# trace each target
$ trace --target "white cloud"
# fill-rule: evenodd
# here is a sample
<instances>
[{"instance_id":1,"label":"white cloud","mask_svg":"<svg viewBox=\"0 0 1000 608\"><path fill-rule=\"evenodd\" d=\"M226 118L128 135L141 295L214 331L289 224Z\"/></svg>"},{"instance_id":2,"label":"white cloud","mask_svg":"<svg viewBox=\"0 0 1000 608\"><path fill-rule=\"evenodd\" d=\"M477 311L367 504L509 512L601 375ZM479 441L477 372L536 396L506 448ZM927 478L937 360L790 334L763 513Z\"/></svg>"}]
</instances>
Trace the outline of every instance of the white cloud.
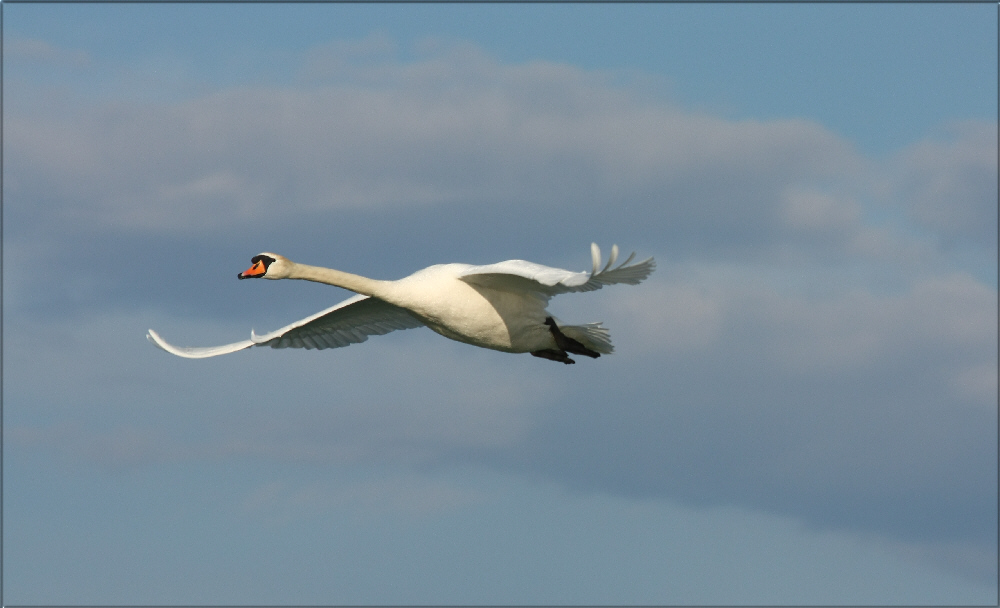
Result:
<instances>
[{"instance_id":1,"label":"white cloud","mask_svg":"<svg viewBox=\"0 0 1000 608\"><path fill-rule=\"evenodd\" d=\"M5 135L7 202L30 209L29 201L46 201L37 211L54 221L105 230L203 238L224 228L287 228L318 214L358 211L390 214L408 209L476 209L514 216L530 213L535 222L575 225L596 217L623 232L647 231L681 247L761 256L829 258L836 255L902 263L928 264L938 254L939 241L970 239L985 246L996 242L995 124L971 123L956 126L946 137L917 143L885 163L859 156L844 139L808 120L734 121L684 110L603 74L554 63L501 64L470 45L443 45L406 62L396 59L391 39L375 36L351 43L338 43L310 50L303 62L307 85L224 89L169 103L123 102L8 113ZM907 209L907 218L871 222L894 209Z\"/></svg>"},{"instance_id":2,"label":"white cloud","mask_svg":"<svg viewBox=\"0 0 1000 608\"><path fill-rule=\"evenodd\" d=\"M859 162L845 143L816 124L800 120L732 122L705 115L690 114L568 65L536 62L506 67L466 46L407 63L385 60L355 68L372 77L361 82L337 80L306 88L224 90L174 104L119 104L113 107L85 107L69 114L11 116L7 135L11 201L29 194L58 202L62 216L96 225L174 233L212 231L223 225L281 221L302 211L393 208L441 204L530 206L550 212L588 213L616 203L650 208L673 223L755 228L781 212L780 194L791 184L848 175ZM93 211L83 218L72 212L82 201Z\"/></svg>"},{"instance_id":3,"label":"white cloud","mask_svg":"<svg viewBox=\"0 0 1000 608\"><path fill-rule=\"evenodd\" d=\"M688 283L667 283L658 280L644 286L641 293L623 293L616 300L613 311L606 312L628 323L623 332L627 338L623 339L633 349L642 345L647 352L680 356L694 352L701 352L717 346L722 334L725 316L724 303L718 296L703 285Z\"/></svg>"},{"instance_id":4,"label":"white cloud","mask_svg":"<svg viewBox=\"0 0 1000 608\"><path fill-rule=\"evenodd\" d=\"M633 346L642 345L647 356L657 353L667 356L714 354L721 358L724 352L765 362L768 373L813 378L847 377L860 373L867 375L890 374L904 368L927 367L924 373L933 373L941 395L962 403L973 396L977 406L989 405L995 398L995 341L997 334L996 291L963 273L922 277L902 293L881 293L857 284L809 297L753 267L688 264L665 264L642 289L625 289L604 301L605 315L626 319L622 340Z\"/></svg>"},{"instance_id":5,"label":"white cloud","mask_svg":"<svg viewBox=\"0 0 1000 608\"><path fill-rule=\"evenodd\" d=\"M860 218L860 209L856 201L840 199L828 193L791 187L784 194L784 219L791 228L808 232L840 231L849 228L856 228Z\"/></svg>"}]
</instances>

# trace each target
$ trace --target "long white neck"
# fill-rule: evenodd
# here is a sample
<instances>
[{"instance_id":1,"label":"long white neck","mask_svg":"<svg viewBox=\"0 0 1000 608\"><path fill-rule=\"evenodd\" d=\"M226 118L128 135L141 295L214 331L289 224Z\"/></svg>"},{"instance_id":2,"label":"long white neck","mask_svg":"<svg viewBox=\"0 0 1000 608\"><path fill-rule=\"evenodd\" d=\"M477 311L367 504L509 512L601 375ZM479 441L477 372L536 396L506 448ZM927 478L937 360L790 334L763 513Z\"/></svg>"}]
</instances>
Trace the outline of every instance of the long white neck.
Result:
<instances>
[{"instance_id":1,"label":"long white neck","mask_svg":"<svg viewBox=\"0 0 1000 608\"><path fill-rule=\"evenodd\" d=\"M361 294L371 296L376 294L387 282L373 279L333 269L294 263L286 278L306 280L337 286Z\"/></svg>"}]
</instances>

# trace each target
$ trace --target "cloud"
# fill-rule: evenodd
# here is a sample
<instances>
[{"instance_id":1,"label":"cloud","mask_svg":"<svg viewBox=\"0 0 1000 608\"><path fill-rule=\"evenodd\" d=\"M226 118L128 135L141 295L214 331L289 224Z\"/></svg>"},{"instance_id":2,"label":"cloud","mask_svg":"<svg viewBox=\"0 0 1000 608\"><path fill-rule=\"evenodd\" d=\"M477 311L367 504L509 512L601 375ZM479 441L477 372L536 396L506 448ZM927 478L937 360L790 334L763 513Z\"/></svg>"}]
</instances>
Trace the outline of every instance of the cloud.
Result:
<instances>
[{"instance_id":1,"label":"cloud","mask_svg":"<svg viewBox=\"0 0 1000 608\"><path fill-rule=\"evenodd\" d=\"M88 225L160 233L206 233L225 225L291 222L304 213L359 209L368 211L455 204L479 208L499 205L556 216L571 211L583 218L619 205L650 216L655 225L699 229L714 228L750 239L783 211L776 202L789 185L834 176L859 163L847 144L817 125L800 120L734 122L686 112L613 85L609 80L566 65L538 62L506 67L466 46L403 64L391 59L355 67L371 77L298 88L244 88L217 91L178 103L91 105L65 115L12 116L7 131L12 201L27 193L50 202L52 217ZM76 212L82 202L88 209L86 216Z\"/></svg>"},{"instance_id":2,"label":"cloud","mask_svg":"<svg viewBox=\"0 0 1000 608\"><path fill-rule=\"evenodd\" d=\"M607 322L619 347L617 354L591 363L584 378L537 365L535 359L475 350L421 330L389 335L343 350L320 352L259 350L195 363L169 357L140 340L147 323L184 342L208 344L239 338L219 325L151 317L149 313L93 319L81 326L22 323L8 331L6 403L50 404L36 415L70 421L56 426L8 421L11 446L43 446L113 469L129 469L157 462L242 459L345 466L369 463L420 469L473 463L544 479L578 490L675 501L696 506L732 505L793 517L820 529L858 531L904 544L913 555L929 552L954 565L981 554L995 536L995 481L996 319L995 291L962 274L922 279L903 293L876 293L863 289L809 297L752 273L735 282L729 270L690 264L665 264L647 285L603 291L584 308ZM174 425L120 422L138 403L146 411L169 412ZM346 498L327 496L319 489L288 486L281 495L319 501L303 513ZM92 355L79 362L81 348ZM288 511L275 503L269 512Z\"/></svg>"},{"instance_id":3,"label":"cloud","mask_svg":"<svg viewBox=\"0 0 1000 608\"><path fill-rule=\"evenodd\" d=\"M783 219L789 227L807 233L821 234L856 227L860 217L860 206L853 200L840 198L825 192L792 187L784 193Z\"/></svg>"},{"instance_id":4,"label":"cloud","mask_svg":"<svg viewBox=\"0 0 1000 608\"><path fill-rule=\"evenodd\" d=\"M11 404L44 403L33 414L60 421L58 425L12 424L14 444L43 447L66 453L70 462L82 456L104 467L126 469L167 462L253 458L302 463L408 462L413 464L437 462L451 450L511 445L527 433L540 406L560 394L561 384L527 361L505 361L503 354L490 351L464 352L469 347L449 342L425 329L398 332L364 345L324 352L260 349L195 365L153 349L143 340L145 325L157 326L186 342L231 340L218 325L183 322L183 334L176 324L145 312L57 323L25 321L5 337L11 353L5 365L13 381L5 384L5 396ZM146 415L170 412L181 425L127 423L137 411ZM196 404L212 403L207 412ZM107 386L115 386L114 396L107 394ZM263 354L266 363L253 362ZM190 405L178 409L178 400Z\"/></svg>"},{"instance_id":5,"label":"cloud","mask_svg":"<svg viewBox=\"0 0 1000 608\"><path fill-rule=\"evenodd\" d=\"M767 260L803 258L880 260L923 265L936 263L941 243L969 241L984 247L995 241L995 124L959 124L942 138L916 143L886 163L860 157L846 141L808 120L734 121L685 110L605 73L588 72L568 65L538 61L506 66L468 45L437 44L404 62L389 38L374 36L354 42L340 42L311 49L303 61L302 86L219 89L174 102L83 102L75 107L10 113L6 130L7 200L24 221L13 224L8 236L35 220L79 231L208 242L221 231L253 230L305 237L326 214L374 223L381 232L416 232L459 240L446 226L478 221L492 227L474 238L481 251L484 239L531 242L553 236L543 227L559 225L561 234L592 240L597 219L603 233L666 249L671 255Z\"/></svg>"},{"instance_id":6,"label":"cloud","mask_svg":"<svg viewBox=\"0 0 1000 608\"><path fill-rule=\"evenodd\" d=\"M584 387L569 392L519 445L509 450L484 450L479 458L527 474L553 480L581 491L663 498L693 505L732 505L790 516L818 529L850 530L921 547L939 563L961 564L990 554L996 537L996 291L963 274L921 279L903 293L878 293L860 287L809 297L756 273L734 281L728 270L665 264L649 284L608 297L603 317L620 318L612 327L621 348ZM964 572L977 578L990 568L981 561Z\"/></svg>"},{"instance_id":7,"label":"cloud","mask_svg":"<svg viewBox=\"0 0 1000 608\"><path fill-rule=\"evenodd\" d=\"M905 206L916 223L950 244L965 241L970 241L981 246L995 246L997 241L997 126L995 122L970 122L952 124L938 136L918 143L900 153L895 160L891 180L899 199L907 202Z\"/></svg>"},{"instance_id":8,"label":"cloud","mask_svg":"<svg viewBox=\"0 0 1000 608\"><path fill-rule=\"evenodd\" d=\"M212 239L220 230L252 228L291 232L325 214L381 215L388 224L403 213L431 227L480 216L509 239L533 226L559 225L564 233L591 239L597 217L605 230L650 244L669 244L669 253L746 259L807 256L928 261L940 243L970 241L984 247L995 241L995 124L965 123L947 131L945 137L918 143L884 163L859 156L848 142L816 123L800 119L734 121L683 109L607 73L588 72L568 65L541 61L504 65L469 45L437 45L406 61L397 58L391 39L374 36L352 43L340 42L311 49L303 61L302 86L224 88L172 102L82 102L77 106L9 113L6 131L7 200L22 213L73 229L172 238ZM12 108L33 106L17 103L29 90L12 92ZM872 223L896 208L906 216Z\"/></svg>"}]
</instances>

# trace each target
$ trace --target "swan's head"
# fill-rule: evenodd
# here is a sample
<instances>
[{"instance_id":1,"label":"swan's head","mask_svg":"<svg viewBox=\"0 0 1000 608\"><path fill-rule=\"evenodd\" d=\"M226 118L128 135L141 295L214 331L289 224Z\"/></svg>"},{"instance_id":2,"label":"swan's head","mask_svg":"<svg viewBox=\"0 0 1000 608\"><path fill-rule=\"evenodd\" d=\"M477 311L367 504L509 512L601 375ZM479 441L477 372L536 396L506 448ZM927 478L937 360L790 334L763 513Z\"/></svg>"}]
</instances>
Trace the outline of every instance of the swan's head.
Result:
<instances>
[{"instance_id":1,"label":"swan's head","mask_svg":"<svg viewBox=\"0 0 1000 608\"><path fill-rule=\"evenodd\" d=\"M279 279L286 278L289 274L292 265L291 261L280 255L266 252L257 255L252 258L252 266L247 270L238 274L238 279L256 278Z\"/></svg>"}]
</instances>

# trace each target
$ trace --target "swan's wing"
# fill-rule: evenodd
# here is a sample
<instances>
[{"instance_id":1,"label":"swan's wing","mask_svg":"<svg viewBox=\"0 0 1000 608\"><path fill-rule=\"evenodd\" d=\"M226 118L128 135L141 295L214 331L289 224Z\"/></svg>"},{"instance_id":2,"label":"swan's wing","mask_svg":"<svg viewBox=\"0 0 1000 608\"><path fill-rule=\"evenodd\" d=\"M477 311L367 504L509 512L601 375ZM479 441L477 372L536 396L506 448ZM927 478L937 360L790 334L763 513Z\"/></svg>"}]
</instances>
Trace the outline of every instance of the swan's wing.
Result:
<instances>
[{"instance_id":1,"label":"swan's wing","mask_svg":"<svg viewBox=\"0 0 1000 608\"><path fill-rule=\"evenodd\" d=\"M181 357L190 358L205 358L229 353L251 347L255 344L250 340L220 346L210 347L177 347L168 343L159 336L154 330L150 329L147 334L147 339L158 347L170 353Z\"/></svg>"},{"instance_id":2,"label":"swan's wing","mask_svg":"<svg viewBox=\"0 0 1000 608\"><path fill-rule=\"evenodd\" d=\"M575 272L546 266L522 260L511 260L483 266L471 266L461 271L458 277L467 282L484 286L540 292L549 296L570 292L589 291L599 289L605 285L620 283L637 284L649 276L655 268L655 261L652 257L640 262L628 265L635 256L634 252L622 265L611 268L618 257L618 245L613 246L610 258L602 270L600 264L601 259L600 250L596 244L591 244L593 268L590 272Z\"/></svg>"},{"instance_id":3,"label":"swan's wing","mask_svg":"<svg viewBox=\"0 0 1000 608\"><path fill-rule=\"evenodd\" d=\"M337 348L366 341L369 335L382 335L398 330L420 327L424 324L405 309L376 298L357 294L335 306L270 333L259 336L252 333L251 340L256 345L268 345L274 348L297 348L316 349Z\"/></svg>"},{"instance_id":4,"label":"swan's wing","mask_svg":"<svg viewBox=\"0 0 1000 608\"><path fill-rule=\"evenodd\" d=\"M369 335L381 335L397 330L419 327L424 324L406 310L378 299L358 294L334 306L270 333L259 336L252 332L249 340L221 346L198 348L176 347L166 342L154 330L149 330L147 338L157 346L175 355L188 358L202 358L225 354L254 346L270 346L274 348L296 348L317 349L336 348L366 341Z\"/></svg>"}]
</instances>

